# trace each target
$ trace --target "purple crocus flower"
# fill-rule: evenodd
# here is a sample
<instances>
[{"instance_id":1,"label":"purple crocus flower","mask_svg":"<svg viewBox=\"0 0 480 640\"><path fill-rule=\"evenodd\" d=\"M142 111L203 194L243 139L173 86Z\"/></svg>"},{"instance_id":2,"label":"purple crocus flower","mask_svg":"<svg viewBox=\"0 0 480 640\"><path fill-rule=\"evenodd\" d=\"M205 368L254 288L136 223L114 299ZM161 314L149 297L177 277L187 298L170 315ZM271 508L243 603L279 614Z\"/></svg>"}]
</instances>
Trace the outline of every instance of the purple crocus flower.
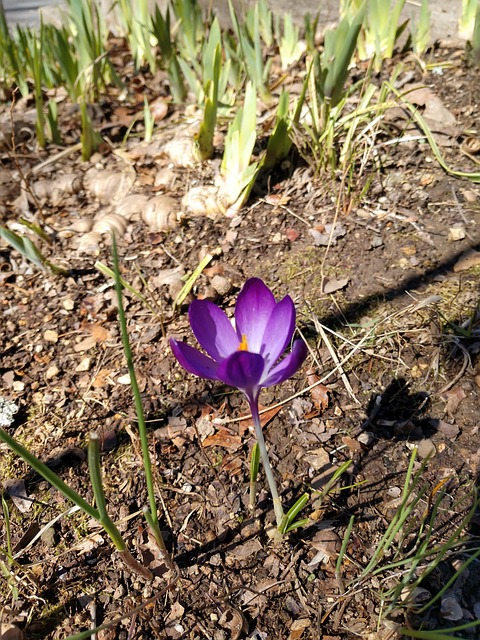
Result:
<instances>
[{"instance_id":1,"label":"purple crocus flower","mask_svg":"<svg viewBox=\"0 0 480 640\"><path fill-rule=\"evenodd\" d=\"M239 389L247 396L250 406L257 404L260 389L283 382L295 373L306 357L306 346L302 340L295 340L290 353L280 360L280 358L291 341L295 328L296 313L292 299L288 296L277 302L268 287L259 278L251 278L245 284L238 297L235 309L235 329L223 310L211 302L204 300L193 301L189 308L190 324L197 340L208 355L182 342L171 338L170 343L173 352L180 364L188 371L200 377L217 380Z\"/></svg>"}]
</instances>

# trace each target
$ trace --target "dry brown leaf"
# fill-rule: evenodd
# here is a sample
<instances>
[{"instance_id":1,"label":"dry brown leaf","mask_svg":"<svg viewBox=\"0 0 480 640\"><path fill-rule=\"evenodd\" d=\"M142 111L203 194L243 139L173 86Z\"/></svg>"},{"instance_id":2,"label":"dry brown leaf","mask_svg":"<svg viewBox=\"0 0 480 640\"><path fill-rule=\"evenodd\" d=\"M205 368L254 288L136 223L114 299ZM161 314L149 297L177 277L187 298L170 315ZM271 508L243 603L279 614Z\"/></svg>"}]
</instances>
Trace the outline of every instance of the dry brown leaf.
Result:
<instances>
[{"instance_id":1,"label":"dry brown leaf","mask_svg":"<svg viewBox=\"0 0 480 640\"><path fill-rule=\"evenodd\" d=\"M322 412L329 407L328 389L325 385L321 384L317 384L314 388L309 391L315 406L319 412ZM309 386L317 383L320 379L315 373L312 368L307 371L307 381Z\"/></svg>"},{"instance_id":2,"label":"dry brown leaf","mask_svg":"<svg viewBox=\"0 0 480 640\"><path fill-rule=\"evenodd\" d=\"M240 436L231 434L228 430L224 429L220 429L218 432L208 436L204 439L203 439L201 443L203 447L216 446L220 446L222 447L237 450L242 444L242 439Z\"/></svg>"},{"instance_id":3,"label":"dry brown leaf","mask_svg":"<svg viewBox=\"0 0 480 640\"><path fill-rule=\"evenodd\" d=\"M99 343L105 341L110 338L110 333L104 326L99 323L88 323L84 327L91 335L94 340Z\"/></svg>"},{"instance_id":4,"label":"dry brown leaf","mask_svg":"<svg viewBox=\"0 0 480 640\"><path fill-rule=\"evenodd\" d=\"M448 423L441 420L439 420L436 426L437 430L445 435L449 439L454 439L459 434L460 430L457 425Z\"/></svg>"},{"instance_id":5,"label":"dry brown leaf","mask_svg":"<svg viewBox=\"0 0 480 640\"><path fill-rule=\"evenodd\" d=\"M163 97L159 97L152 101L149 105L150 111L152 115L154 122L157 123L163 120L166 116L168 112L168 101Z\"/></svg>"},{"instance_id":6,"label":"dry brown leaf","mask_svg":"<svg viewBox=\"0 0 480 640\"><path fill-rule=\"evenodd\" d=\"M325 280L323 284L323 294L329 294L342 289L348 285L349 279L347 276L346 278L336 279L334 278Z\"/></svg>"},{"instance_id":7,"label":"dry brown leaf","mask_svg":"<svg viewBox=\"0 0 480 640\"><path fill-rule=\"evenodd\" d=\"M469 269L480 264L480 252L472 249L462 254L458 260L453 267L454 273Z\"/></svg>"},{"instance_id":8,"label":"dry brown leaf","mask_svg":"<svg viewBox=\"0 0 480 640\"><path fill-rule=\"evenodd\" d=\"M362 451L362 447L361 443L354 439L348 436L344 436L340 439L342 439L342 443L346 445L348 447L350 454L359 453L357 452Z\"/></svg>"},{"instance_id":9,"label":"dry brown leaf","mask_svg":"<svg viewBox=\"0 0 480 640\"><path fill-rule=\"evenodd\" d=\"M109 376L113 373L112 370L106 369L101 369L98 373L94 379L92 383L92 387L97 388L103 388L110 384Z\"/></svg>"},{"instance_id":10,"label":"dry brown leaf","mask_svg":"<svg viewBox=\"0 0 480 640\"><path fill-rule=\"evenodd\" d=\"M275 407L260 414L260 420L263 429L276 415L280 411L281 407ZM239 423L239 432L241 436L244 436L247 431L254 429L253 420L249 419L250 420L245 420ZM259 407L262 412L264 407Z\"/></svg>"},{"instance_id":11,"label":"dry brown leaf","mask_svg":"<svg viewBox=\"0 0 480 640\"><path fill-rule=\"evenodd\" d=\"M32 499L28 495L26 489L25 482L20 479L7 479L4 483L4 487L7 494L12 500L14 504L21 513L25 513L29 511L33 503Z\"/></svg>"},{"instance_id":12,"label":"dry brown leaf","mask_svg":"<svg viewBox=\"0 0 480 640\"><path fill-rule=\"evenodd\" d=\"M21 629L15 625L10 623L5 623L0 620L0 640L23 640L24 635Z\"/></svg>"},{"instance_id":13,"label":"dry brown leaf","mask_svg":"<svg viewBox=\"0 0 480 640\"><path fill-rule=\"evenodd\" d=\"M300 640L305 630L310 628L312 626L312 622L308 619L304 618L302 619L294 620L290 628L290 633L287 640Z\"/></svg>"},{"instance_id":14,"label":"dry brown leaf","mask_svg":"<svg viewBox=\"0 0 480 640\"><path fill-rule=\"evenodd\" d=\"M462 387L454 387L443 394L443 396L446 400L445 412L449 415L453 415L458 409L460 402L467 396L465 391Z\"/></svg>"},{"instance_id":15,"label":"dry brown leaf","mask_svg":"<svg viewBox=\"0 0 480 640\"><path fill-rule=\"evenodd\" d=\"M307 231L313 238L314 244L317 246L323 246L336 245L338 238L343 237L346 233L346 228L340 223L332 224L334 223L328 223L324 225L317 225Z\"/></svg>"}]
</instances>

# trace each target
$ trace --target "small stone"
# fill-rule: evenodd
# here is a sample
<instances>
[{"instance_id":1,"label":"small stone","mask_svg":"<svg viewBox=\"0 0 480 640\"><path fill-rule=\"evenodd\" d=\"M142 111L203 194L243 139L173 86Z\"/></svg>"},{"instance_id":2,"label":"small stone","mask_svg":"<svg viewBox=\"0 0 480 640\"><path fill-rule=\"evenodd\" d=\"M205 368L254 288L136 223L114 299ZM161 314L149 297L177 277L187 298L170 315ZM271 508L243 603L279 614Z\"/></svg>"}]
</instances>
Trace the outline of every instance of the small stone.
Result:
<instances>
[{"instance_id":1,"label":"small stone","mask_svg":"<svg viewBox=\"0 0 480 640\"><path fill-rule=\"evenodd\" d=\"M47 369L46 374L46 378L49 380L57 376L60 370L59 369L56 365L52 365Z\"/></svg>"},{"instance_id":2,"label":"small stone","mask_svg":"<svg viewBox=\"0 0 480 640\"><path fill-rule=\"evenodd\" d=\"M89 370L91 365L91 358L87 357L86 357L81 360L81 361L77 367L75 368L75 372L77 373L84 372Z\"/></svg>"},{"instance_id":3,"label":"small stone","mask_svg":"<svg viewBox=\"0 0 480 640\"><path fill-rule=\"evenodd\" d=\"M58 342L58 333L54 330L46 330L43 335L43 337L45 341L54 343Z\"/></svg>"},{"instance_id":4,"label":"small stone","mask_svg":"<svg viewBox=\"0 0 480 640\"><path fill-rule=\"evenodd\" d=\"M228 294L232 288L232 283L225 277L218 274L214 276L211 281L211 284L214 289L219 295L224 296Z\"/></svg>"},{"instance_id":5,"label":"small stone","mask_svg":"<svg viewBox=\"0 0 480 640\"><path fill-rule=\"evenodd\" d=\"M451 242L462 240L466 237L466 232L464 227L462 226L457 226L449 228L448 239Z\"/></svg>"},{"instance_id":6,"label":"small stone","mask_svg":"<svg viewBox=\"0 0 480 640\"><path fill-rule=\"evenodd\" d=\"M358 436L357 441L366 446L370 446L374 440L374 434L370 432L363 432Z\"/></svg>"},{"instance_id":7,"label":"small stone","mask_svg":"<svg viewBox=\"0 0 480 640\"><path fill-rule=\"evenodd\" d=\"M25 387L25 385L23 382L19 381L14 381L13 386L13 390L17 392L21 392L24 391Z\"/></svg>"},{"instance_id":8,"label":"small stone","mask_svg":"<svg viewBox=\"0 0 480 640\"><path fill-rule=\"evenodd\" d=\"M463 612L462 608L456 599L450 596L442 598L441 605L440 613L443 618L452 621L460 621L463 617Z\"/></svg>"},{"instance_id":9,"label":"small stone","mask_svg":"<svg viewBox=\"0 0 480 640\"><path fill-rule=\"evenodd\" d=\"M74 303L72 299L66 298L66 299L62 301L62 306L68 311L69 311L73 310L74 306Z\"/></svg>"},{"instance_id":10,"label":"small stone","mask_svg":"<svg viewBox=\"0 0 480 640\"><path fill-rule=\"evenodd\" d=\"M435 445L433 443L430 439L424 439L419 441L417 445L419 458L421 459L425 458L430 455L432 457L435 455L436 451Z\"/></svg>"}]
</instances>

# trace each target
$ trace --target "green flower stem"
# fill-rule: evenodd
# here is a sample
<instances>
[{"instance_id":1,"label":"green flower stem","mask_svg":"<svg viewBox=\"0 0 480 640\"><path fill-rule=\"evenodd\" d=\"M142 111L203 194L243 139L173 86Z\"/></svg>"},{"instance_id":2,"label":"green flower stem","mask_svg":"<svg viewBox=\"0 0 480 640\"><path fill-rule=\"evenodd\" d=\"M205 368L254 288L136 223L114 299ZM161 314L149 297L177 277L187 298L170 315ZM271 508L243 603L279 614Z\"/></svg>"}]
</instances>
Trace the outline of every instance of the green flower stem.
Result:
<instances>
[{"instance_id":1,"label":"green flower stem","mask_svg":"<svg viewBox=\"0 0 480 640\"><path fill-rule=\"evenodd\" d=\"M106 501L102 482L100 460L100 447L98 434L91 432L88 449L88 463L92 487L99 516L99 521L109 536L119 552L123 552L126 548L126 544L117 528L107 513Z\"/></svg>"},{"instance_id":2,"label":"green flower stem","mask_svg":"<svg viewBox=\"0 0 480 640\"><path fill-rule=\"evenodd\" d=\"M262 461L273 500L274 509L278 530L281 532L284 524L285 516L278 492L276 483L270 463L264 437L258 409L258 402L250 402L250 408L252 415L256 437L259 448Z\"/></svg>"},{"instance_id":3,"label":"green flower stem","mask_svg":"<svg viewBox=\"0 0 480 640\"><path fill-rule=\"evenodd\" d=\"M142 400L134 368L133 359L128 333L127 326L122 297L122 286L120 278L117 247L114 234L112 236L112 247L114 266L115 286L117 294L119 322L120 325L123 347L129 373L131 386L134 399L141 445L144 469L150 509L148 521L151 527L157 543L162 552L166 552L165 544L159 526L151 461L150 457L147 433L143 409Z\"/></svg>"},{"instance_id":4,"label":"green flower stem","mask_svg":"<svg viewBox=\"0 0 480 640\"><path fill-rule=\"evenodd\" d=\"M126 565L135 572L149 580L153 580L153 575L150 570L136 560L128 550L121 534L107 513L107 509L101 474L100 455L100 448L98 434L92 433L90 437L88 451L88 463L91 481L95 499L100 518L99 521L102 526L113 542L121 558Z\"/></svg>"},{"instance_id":5,"label":"green flower stem","mask_svg":"<svg viewBox=\"0 0 480 640\"><path fill-rule=\"evenodd\" d=\"M100 516L99 511L87 502L77 493L72 489L55 473L6 432L0 428L0 440L6 443L12 451L20 457L40 475L58 490L68 499L93 518L100 522Z\"/></svg>"}]
</instances>

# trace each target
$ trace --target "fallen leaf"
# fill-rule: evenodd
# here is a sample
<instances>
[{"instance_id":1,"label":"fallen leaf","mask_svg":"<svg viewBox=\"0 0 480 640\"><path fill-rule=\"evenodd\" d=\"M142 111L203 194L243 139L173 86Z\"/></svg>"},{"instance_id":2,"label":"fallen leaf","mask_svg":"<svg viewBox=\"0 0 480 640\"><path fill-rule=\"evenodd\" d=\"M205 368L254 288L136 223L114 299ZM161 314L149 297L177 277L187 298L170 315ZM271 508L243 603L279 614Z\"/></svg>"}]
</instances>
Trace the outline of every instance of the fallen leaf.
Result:
<instances>
[{"instance_id":1,"label":"fallen leaf","mask_svg":"<svg viewBox=\"0 0 480 640\"><path fill-rule=\"evenodd\" d=\"M103 342L110 338L110 334L108 330L99 323L94 323L86 326L86 327L96 342Z\"/></svg>"},{"instance_id":2,"label":"fallen leaf","mask_svg":"<svg viewBox=\"0 0 480 640\"><path fill-rule=\"evenodd\" d=\"M329 222L329 224L317 226L309 229L309 233L313 238L315 246L321 246L336 245L338 238L343 237L346 233L346 229L342 224L338 223L335 225Z\"/></svg>"},{"instance_id":3,"label":"fallen leaf","mask_svg":"<svg viewBox=\"0 0 480 640\"><path fill-rule=\"evenodd\" d=\"M455 273L461 271L469 269L480 264L480 252L472 249L462 254L458 260L453 267L453 270Z\"/></svg>"},{"instance_id":4,"label":"fallen leaf","mask_svg":"<svg viewBox=\"0 0 480 640\"><path fill-rule=\"evenodd\" d=\"M12 500L14 504L21 513L25 513L29 511L33 504L33 500L27 494L24 481L20 479L7 479L4 483L4 487L7 494Z\"/></svg>"},{"instance_id":5,"label":"fallen leaf","mask_svg":"<svg viewBox=\"0 0 480 640\"><path fill-rule=\"evenodd\" d=\"M22 630L14 624L7 623L3 623L0 619L0 640L23 640L24 636Z\"/></svg>"},{"instance_id":6,"label":"fallen leaf","mask_svg":"<svg viewBox=\"0 0 480 640\"><path fill-rule=\"evenodd\" d=\"M340 279L328 279L324 282L323 287L323 294L329 294L342 289L346 287L349 281L348 277Z\"/></svg>"},{"instance_id":7,"label":"fallen leaf","mask_svg":"<svg viewBox=\"0 0 480 640\"><path fill-rule=\"evenodd\" d=\"M285 231L285 235L287 238L289 242L295 242L301 236L300 232L295 229L291 228L286 228Z\"/></svg>"},{"instance_id":8,"label":"fallen leaf","mask_svg":"<svg viewBox=\"0 0 480 640\"><path fill-rule=\"evenodd\" d=\"M350 454L357 453L360 451L362 451L362 447L361 443L357 440L355 440L348 436L344 436L340 439L342 439L342 443L348 447Z\"/></svg>"},{"instance_id":9,"label":"fallen leaf","mask_svg":"<svg viewBox=\"0 0 480 640\"><path fill-rule=\"evenodd\" d=\"M321 412L328 408L329 404L328 392L328 388L324 385L319 383L314 388L310 390L310 394L314 403L315 407ZM307 377L308 385L310 386L317 383L321 379L314 373L313 369L307 370Z\"/></svg>"},{"instance_id":10,"label":"fallen leaf","mask_svg":"<svg viewBox=\"0 0 480 640\"><path fill-rule=\"evenodd\" d=\"M309 619L298 619L300 620L295 620L292 624L290 628L290 633L287 640L300 640L305 630L310 628L313 625Z\"/></svg>"},{"instance_id":11,"label":"fallen leaf","mask_svg":"<svg viewBox=\"0 0 480 640\"><path fill-rule=\"evenodd\" d=\"M450 424L441 420L439 420L436 426L437 430L444 434L449 439L454 439L459 434L460 430L458 426L454 424Z\"/></svg>"},{"instance_id":12,"label":"fallen leaf","mask_svg":"<svg viewBox=\"0 0 480 640\"><path fill-rule=\"evenodd\" d=\"M113 382L108 378L112 374L112 370L106 369L101 369L95 377L92 383L92 387L97 388L104 388L107 384L111 384Z\"/></svg>"},{"instance_id":13,"label":"fallen leaf","mask_svg":"<svg viewBox=\"0 0 480 640\"><path fill-rule=\"evenodd\" d=\"M203 447L214 446L220 446L226 448L231 448L236 449L240 447L242 443L242 439L240 436L234 435L225 429L220 429L218 432L208 436L201 443Z\"/></svg>"},{"instance_id":14,"label":"fallen leaf","mask_svg":"<svg viewBox=\"0 0 480 640\"><path fill-rule=\"evenodd\" d=\"M458 409L460 403L466 396L464 389L460 387L454 387L448 391L443 394L443 396L446 400L445 412L449 415L453 415Z\"/></svg>"},{"instance_id":15,"label":"fallen leaf","mask_svg":"<svg viewBox=\"0 0 480 640\"><path fill-rule=\"evenodd\" d=\"M264 411L264 407L259 407L261 412L260 417L262 428L264 428L277 414L280 411L281 407L276 407ZM253 431L254 427L252 419L242 421L239 425L239 432L242 437L246 432L250 430Z\"/></svg>"}]
</instances>

